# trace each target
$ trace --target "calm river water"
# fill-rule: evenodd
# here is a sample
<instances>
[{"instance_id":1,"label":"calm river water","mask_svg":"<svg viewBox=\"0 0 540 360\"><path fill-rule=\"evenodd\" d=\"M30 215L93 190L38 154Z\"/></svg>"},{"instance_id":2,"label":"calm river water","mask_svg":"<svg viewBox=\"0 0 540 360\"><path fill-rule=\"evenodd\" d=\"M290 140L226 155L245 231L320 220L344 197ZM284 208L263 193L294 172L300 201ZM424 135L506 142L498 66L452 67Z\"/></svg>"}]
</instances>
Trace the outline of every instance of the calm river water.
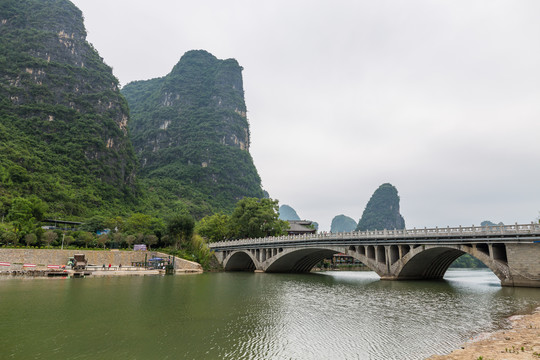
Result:
<instances>
[{"instance_id":1,"label":"calm river water","mask_svg":"<svg viewBox=\"0 0 540 360\"><path fill-rule=\"evenodd\" d=\"M315 274L278 274L222 273L201 275L60 279L0 278L0 359L422 359L430 355L449 352L478 332L495 329L506 324L504 318L513 313L529 311L540 303L540 289L501 288L496 277L488 270L450 270L442 282L400 282L380 281L373 272L330 272Z\"/></svg>"}]
</instances>

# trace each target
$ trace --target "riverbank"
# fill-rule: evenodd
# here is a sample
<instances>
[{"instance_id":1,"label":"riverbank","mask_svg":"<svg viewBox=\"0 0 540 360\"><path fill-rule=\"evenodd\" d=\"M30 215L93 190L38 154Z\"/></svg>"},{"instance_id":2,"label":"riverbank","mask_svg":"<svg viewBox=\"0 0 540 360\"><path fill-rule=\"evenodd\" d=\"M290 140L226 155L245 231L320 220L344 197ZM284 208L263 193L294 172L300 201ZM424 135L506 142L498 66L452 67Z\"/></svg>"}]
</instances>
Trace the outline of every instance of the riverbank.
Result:
<instances>
[{"instance_id":1,"label":"riverbank","mask_svg":"<svg viewBox=\"0 0 540 360\"><path fill-rule=\"evenodd\" d=\"M86 277L90 276L95 277L120 276L135 276L158 275L164 275L166 270L160 269L128 268L125 267L121 269L105 270L91 270L75 271L70 269L68 270L24 270L0 271L0 277L4 276L9 277L80 277L84 275ZM174 273L177 275L190 274L202 274L203 270L181 269L176 269Z\"/></svg>"},{"instance_id":2,"label":"riverbank","mask_svg":"<svg viewBox=\"0 0 540 360\"><path fill-rule=\"evenodd\" d=\"M167 262L173 262L176 273L194 273L203 272L202 266L198 263L172 256L164 253L152 251L112 250L86 250L36 249L20 249L0 248L0 275L33 276L46 276L50 272L56 270L71 270L66 265L75 254L83 254L88 263L86 270L97 276L126 275L144 275L155 274L150 270L146 269L140 265L153 258L160 258Z\"/></svg>"},{"instance_id":3,"label":"riverbank","mask_svg":"<svg viewBox=\"0 0 540 360\"><path fill-rule=\"evenodd\" d=\"M540 359L540 306L532 314L524 315L516 315L509 318L511 325L510 329L505 329L490 333L480 334L468 342L460 349L454 351L447 355L438 355L430 357L429 360L474 360L481 359L485 360L522 359Z\"/></svg>"}]
</instances>

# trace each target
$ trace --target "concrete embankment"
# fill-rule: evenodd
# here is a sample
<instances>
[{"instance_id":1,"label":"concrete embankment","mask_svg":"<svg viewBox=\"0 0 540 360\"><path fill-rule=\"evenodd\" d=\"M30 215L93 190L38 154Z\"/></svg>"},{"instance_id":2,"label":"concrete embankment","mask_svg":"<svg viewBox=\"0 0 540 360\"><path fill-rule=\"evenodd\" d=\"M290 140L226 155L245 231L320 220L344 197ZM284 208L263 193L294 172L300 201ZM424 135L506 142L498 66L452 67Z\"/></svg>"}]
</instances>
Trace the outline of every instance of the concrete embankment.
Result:
<instances>
[{"instance_id":1,"label":"concrete embankment","mask_svg":"<svg viewBox=\"0 0 540 360\"><path fill-rule=\"evenodd\" d=\"M199 263L176 257L174 257L164 253L156 252L155 255L162 258L167 259L168 259L169 256L174 259L176 273L180 273L185 272L187 273L192 272L203 272L203 268L202 267Z\"/></svg>"},{"instance_id":2,"label":"concrete embankment","mask_svg":"<svg viewBox=\"0 0 540 360\"><path fill-rule=\"evenodd\" d=\"M95 266L96 276L100 271L107 272L107 275L132 275L134 268L131 266L137 263L141 263L153 257L159 257L165 259L173 258L173 257L163 253L150 251L130 251L108 250L70 250L48 249L12 249L0 248L0 272L17 272L22 273L27 270L46 270L52 267L66 265L69 258L74 256L74 254L84 254L89 264ZM202 268L200 264L176 257L174 259L175 269L176 273L191 272L203 272ZM120 264L125 269L119 269ZM106 269L101 269L104 264ZM109 270L109 264L111 264L111 269Z\"/></svg>"}]
</instances>

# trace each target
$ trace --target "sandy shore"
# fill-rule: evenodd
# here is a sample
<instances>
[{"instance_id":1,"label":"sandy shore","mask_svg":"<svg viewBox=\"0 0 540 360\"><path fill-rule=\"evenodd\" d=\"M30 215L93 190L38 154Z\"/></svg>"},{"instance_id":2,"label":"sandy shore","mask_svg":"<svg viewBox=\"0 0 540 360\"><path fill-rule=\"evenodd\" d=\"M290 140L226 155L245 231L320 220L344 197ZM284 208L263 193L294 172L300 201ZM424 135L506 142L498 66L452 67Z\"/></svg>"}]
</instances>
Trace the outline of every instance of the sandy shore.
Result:
<instances>
[{"instance_id":1,"label":"sandy shore","mask_svg":"<svg viewBox=\"0 0 540 360\"><path fill-rule=\"evenodd\" d=\"M482 334L465 344L462 349L458 349L447 355L438 356L433 356L428 359L433 360L444 360L448 359L463 360L467 360L530 359L540 360L540 306L533 314L527 315L518 315L510 317L511 328L487 334Z\"/></svg>"}]
</instances>

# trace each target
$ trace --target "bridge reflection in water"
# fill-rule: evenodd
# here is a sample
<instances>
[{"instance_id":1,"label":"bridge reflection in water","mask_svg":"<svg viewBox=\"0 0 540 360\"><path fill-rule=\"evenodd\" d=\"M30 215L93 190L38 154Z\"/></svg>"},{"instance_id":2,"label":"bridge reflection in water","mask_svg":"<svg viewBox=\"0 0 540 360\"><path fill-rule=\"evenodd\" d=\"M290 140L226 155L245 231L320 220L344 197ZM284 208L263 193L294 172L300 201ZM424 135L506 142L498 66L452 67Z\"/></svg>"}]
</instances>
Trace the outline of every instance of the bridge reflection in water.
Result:
<instances>
[{"instance_id":1,"label":"bridge reflection in water","mask_svg":"<svg viewBox=\"0 0 540 360\"><path fill-rule=\"evenodd\" d=\"M373 231L342 233L325 233L305 235L274 237L217 242L209 245L226 271L295 272L308 272L320 261L337 253L342 253L356 258L378 274L383 280L400 280L441 279L449 267L457 258L466 253L475 257L484 263L500 280L502 286L540 287L540 224L506 225L487 227L455 227Z\"/></svg>"}]
</instances>

